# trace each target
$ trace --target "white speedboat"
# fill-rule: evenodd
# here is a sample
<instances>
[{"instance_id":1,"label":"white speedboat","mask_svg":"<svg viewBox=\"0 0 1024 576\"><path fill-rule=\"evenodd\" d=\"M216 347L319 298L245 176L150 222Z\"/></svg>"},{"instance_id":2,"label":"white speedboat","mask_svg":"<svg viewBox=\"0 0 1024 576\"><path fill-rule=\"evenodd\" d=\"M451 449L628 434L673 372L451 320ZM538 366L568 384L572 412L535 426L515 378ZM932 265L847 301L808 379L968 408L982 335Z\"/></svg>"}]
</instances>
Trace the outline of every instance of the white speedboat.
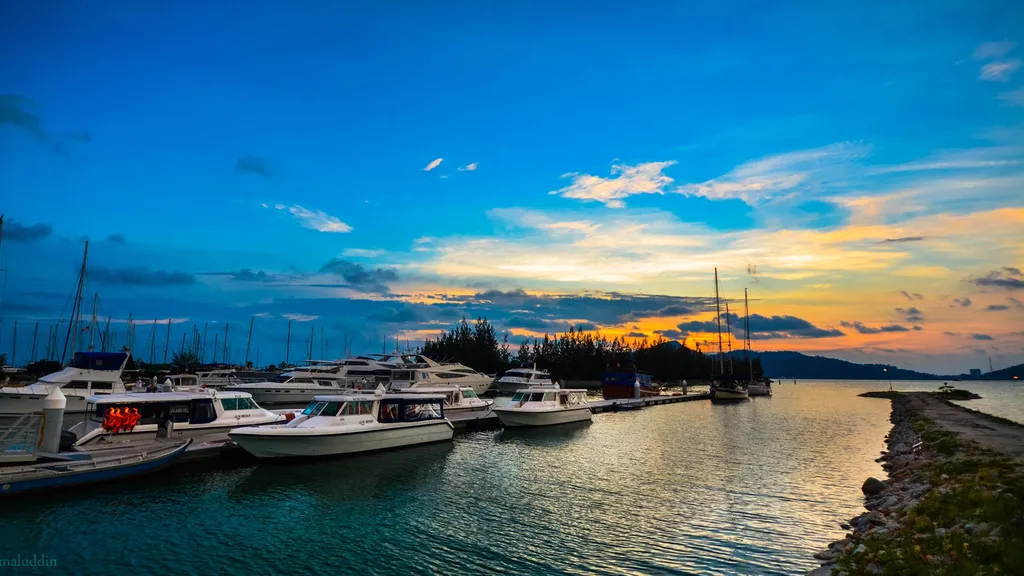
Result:
<instances>
[{"instance_id":1,"label":"white speedboat","mask_svg":"<svg viewBox=\"0 0 1024 576\"><path fill-rule=\"evenodd\" d=\"M429 387L417 387L403 389L403 393L435 395L444 395L444 411L446 415L456 415L474 412L488 412L494 404L493 400L479 398L475 391L470 387L447 386Z\"/></svg>"},{"instance_id":2,"label":"white speedboat","mask_svg":"<svg viewBox=\"0 0 1024 576\"><path fill-rule=\"evenodd\" d=\"M59 388L67 399L65 413L81 413L87 410L87 397L104 394L118 394L126 392L120 377L129 357L128 352L76 352L68 366L59 371L42 377L34 383L23 387L0 387L0 415L16 415L39 412L43 410L43 399L52 391Z\"/></svg>"},{"instance_id":3,"label":"white speedboat","mask_svg":"<svg viewBox=\"0 0 1024 576\"><path fill-rule=\"evenodd\" d=\"M280 375L276 381L270 381L250 383L238 383L225 386L224 390L250 393L254 400L263 405L282 404L302 405L308 402L317 395L346 392L350 386L342 373L341 366L335 363L314 363L298 367Z\"/></svg>"},{"instance_id":4,"label":"white speedboat","mask_svg":"<svg viewBox=\"0 0 1024 576\"><path fill-rule=\"evenodd\" d=\"M390 390L397 391L421 387L455 386L461 388L470 388L478 395L483 394L490 388L494 381L493 377L481 373L462 364L452 363L441 364L422 356L416 356L423 361L419 366L396 369L391 372L390 385Z\"/></svg>"},{"instance_id":5,"label":"white speedboat","mask_svg":"<svg viewBox=\"0 0 1024 576\"><path fill-rule=\"evenodd\" d=\"M555 387L548 372L529 368L517 368L506 371L496 382L499 393L503 395L513 394L521 389L529 387Z\"/></svg>"},{"instance_id":6,"label":"white speedboat","mask_svg":"<svg viewBox=\"0 0 1024 576\"><path fill-rule=\"evenodd\" d=\"M71 427L69 431L77 436L75 447L84 447L107 443L121 443L155 439L163 422L169 420L173 423L168 433L169 437L195 436L200 434L225 433L235 428L284 422L296 415L292 413L276 413L261 408L247 393L206 390L194 390L187 392L132 393L97 396L88 399L89 418Z\"/></svg>"},{"instance_id":7,"label":"white speedboat","mask_svg":"<svg viewBox=\"0 0 1024 576\"><path fill-rule=\"evenodd\" d=\"M518 390L507 405L494 407L493 410L505 427L522 427L545 426L592 420L592 412L586 398L586 389L562 389L556 387L534 387Z\"/></svg>"},{"instance_id":8,"label":"white speedboat","mask_svg":"<svg viewBox=\"0 0 1024 576\"><path fill-rule=\"evenodd\" d=\"M334 456L379 451L443 441L451 441L455 427L444 417L444 396L429 394L386 394L382 385L373 394L324 395L315 397L299 417L286 424L240 428L229 432L230 438L247 451L260 458Z\"/></svg>"}]
</instances>

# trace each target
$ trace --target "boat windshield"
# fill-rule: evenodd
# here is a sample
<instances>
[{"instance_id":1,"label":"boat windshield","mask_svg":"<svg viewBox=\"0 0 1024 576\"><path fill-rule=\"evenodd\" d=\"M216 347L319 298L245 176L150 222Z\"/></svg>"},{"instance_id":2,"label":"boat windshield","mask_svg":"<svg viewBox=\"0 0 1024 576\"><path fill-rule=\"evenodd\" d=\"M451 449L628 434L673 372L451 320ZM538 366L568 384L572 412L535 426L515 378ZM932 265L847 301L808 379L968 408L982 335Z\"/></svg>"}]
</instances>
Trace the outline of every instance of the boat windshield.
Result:
<instances>
[{"instance_id":1,"label":"boat windshield","mask_svg":"<svg viewBox=\"0 0 1024 576\"><path fill-rule=\"evenodd\" d=\"M515 403L520 401L524 399L522 398L525 396L529 396L529 394L525 394L522 392L516 392L511 399L511 402Z\"/></svg>"},{"instance_id":2,"label":"boat windshield","mask_svg":"<svg viewBox=\"0 0 1024 576\"><path fill-rule=\"evenodd\" d=\"M336 402L329 402L317 401L313 400L304 410L302 414L310 417L321 416L337 416L342 403Z\"/></svg>"},{"instance_id":3,"label":"boat windshield","mask_svg":"<svg viewBox=\"0 0 1024 576\"><path fill-rule=\"evenodd\" d=\"M371 399L366 401L350 401L344 404L344 405L338 415L365 415L372 414L373 402Z\"/></svg>"},{"instance_id":4,"label":"boat windshield","mask_svg":"<svg viewBox=\"0 0 1024 576\"><path fill-rule=\"evenodd\" d=\"M462 389L462 394L464 398L478 398L477 394L470 388L464 388L466 389Z\"/></svg>"}]
</instances>

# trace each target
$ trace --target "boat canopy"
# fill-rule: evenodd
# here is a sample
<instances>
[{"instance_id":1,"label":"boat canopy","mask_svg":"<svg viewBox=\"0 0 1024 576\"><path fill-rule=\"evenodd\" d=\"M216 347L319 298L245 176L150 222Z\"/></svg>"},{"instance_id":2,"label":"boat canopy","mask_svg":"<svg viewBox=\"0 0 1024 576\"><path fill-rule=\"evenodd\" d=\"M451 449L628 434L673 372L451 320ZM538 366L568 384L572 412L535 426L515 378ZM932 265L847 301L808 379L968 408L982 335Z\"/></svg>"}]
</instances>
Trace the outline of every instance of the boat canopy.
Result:
<instances>
[{"instance_id":1,"label":"boat canopy","mask_svg":"<svg viewBox=\"0 0 1024 576\"><path fill-rule=\"evenodd\" d=\"M355 402L375 399L386 400L405 400L426 401L430 400L441 401L445 400L445 396L441 394L425 394L409 393L378 395L366 393L360 394L330 395L318 395L313 398L313 401L320 402L344 402L351 401Z\"/></svg>"},{"instance_id":2,"label":"boat canopy","mask_svg":"<svg viewBox=\"0 0 1024 576\"><path fill-rule=\"evenodd\" d=\"M130 404L153 403L196 400L209 399L251 398L251 394L244 392L220 391L211 390L207 392L164 392L142 393L110 394L96 395L88 398L88 403L100 405L105 404Z\"/></svg>"},{"instance_id":3,"label":"boat canopy","mask_svg":"<svg viewBox=\"0 0 1024 576\"><path fill-rule=\"evenodd\" d=\"M128 357L128 353L118 352L76 352L73 357L69 366L75 368L92 370L121 371Z\"/></svg>"}]
</instances>

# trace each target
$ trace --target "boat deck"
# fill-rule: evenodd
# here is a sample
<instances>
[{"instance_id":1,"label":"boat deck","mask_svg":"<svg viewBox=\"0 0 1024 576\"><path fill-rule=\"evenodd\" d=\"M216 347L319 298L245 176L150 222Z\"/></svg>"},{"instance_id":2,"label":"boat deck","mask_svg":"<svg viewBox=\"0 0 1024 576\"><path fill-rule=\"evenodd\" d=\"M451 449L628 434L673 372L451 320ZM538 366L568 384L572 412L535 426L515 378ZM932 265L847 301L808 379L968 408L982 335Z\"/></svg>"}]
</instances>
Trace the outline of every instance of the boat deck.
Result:
<instances>
[{"instance_id":1,"label":"boat deck","mask_svg":"<svg viewBox=\"0 0 1024 576\"><path fill-rule=\"evenodd\" d=\"M697 394L679 395L665 395L645 397L640 399L645 407L649 406L710 399L710 393L695 393ZM627 406L636 402L636 399L615 399L613 400L600 400L588 402L593 412L596 413L626 409Z\"/></svg>"}]
</instances>

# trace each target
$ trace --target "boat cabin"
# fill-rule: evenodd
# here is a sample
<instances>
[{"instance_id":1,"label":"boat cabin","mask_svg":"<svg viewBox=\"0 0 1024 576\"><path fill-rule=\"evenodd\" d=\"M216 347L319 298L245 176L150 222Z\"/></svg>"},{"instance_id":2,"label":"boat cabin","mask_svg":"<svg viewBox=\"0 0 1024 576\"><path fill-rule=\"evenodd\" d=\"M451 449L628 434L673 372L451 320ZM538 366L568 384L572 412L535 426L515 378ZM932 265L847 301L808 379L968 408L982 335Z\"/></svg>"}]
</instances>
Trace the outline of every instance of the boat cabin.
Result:
<instances>
[{"instance_id":1,"label":"boat cabin","mask_svg":"<svg viewBox=\"0 0 1024 576\"><path fill-rule=\"evenodd\" d=\"M479 396L475 393L471 387L441 386L443 387L432 387L410 388L403 390L404 393L408 393L421 395L425 394L440 395L444 395L445 399L444 403L445 407L452 407L461 405L464 400L479 400Z\"/></svg>"},{"instance_id":2,"label":"boat cabin","mask_svg":"<svg viewBox=\"0 0 1024 576\"><path fill-rule=\"evenodd\" d=\"M513 408L522 407L527 404L538 403L546 403L553 406L566 407L583 406L587 405L586 395L587 391L583 389L573 389L529 388L516 391L507 406Z\"/></svg>"},{"instance_id":3,"label":"boat cabin","mask_svg":"<svg viewBox=\"0 0 1024 576\"><path fill-rule=\"evenodd\" d=\"M618 399L632 399L650 396L656 396L660 394L660 388L654 385L650 375L631 371L607 371L602 374L602 388L603 398L607 400Z\"/></svg>"},{"instance_id":4,"label":"boat cabin","mask_svg":"<svg viewBox=\"0 0 1024 576\"><path fill-rule=\"evenodd\" d=\"M240 392L219 392L212 394L181 392L158 392L143 394L118 394L88 398L88 412L92 421L103 425L105 429L120 428L133 428L137 425L158 424L167 418L176 423L203 424L212 422L225 412L256 410L263 412L249 394ZM124 415L131 415L125 419Z\"/></svg>"},{"instance_id":5,"label":"boat cabin","mask_svg":"<svg viewBox=\"0 0 1024 576\"><path fill-rule=\"evenodd\" d=\"M409 422L434 419L445 419L444 410L445 396L436 394L394 394L380 395L355 394L340 396L316 396L301 414L310 418L317 417L338 417L352 415L372 415L378 422L385 423Z\"/></svg>"}]
</instances>

